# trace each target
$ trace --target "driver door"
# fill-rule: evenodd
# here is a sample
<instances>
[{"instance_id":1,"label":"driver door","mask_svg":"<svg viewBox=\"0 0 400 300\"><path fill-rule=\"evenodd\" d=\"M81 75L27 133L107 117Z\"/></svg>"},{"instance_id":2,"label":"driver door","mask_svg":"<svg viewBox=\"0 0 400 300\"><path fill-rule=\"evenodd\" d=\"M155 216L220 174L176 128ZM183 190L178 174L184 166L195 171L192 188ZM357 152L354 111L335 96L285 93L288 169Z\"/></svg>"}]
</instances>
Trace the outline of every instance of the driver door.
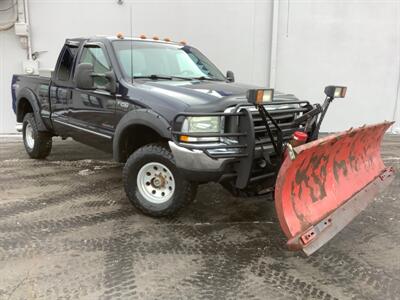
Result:
<instances>
[{"instance_id":1,"label":"driver door","mask_svg":"<svg viewBox=\"0 0 400 300\"><path fill-rule=\"evenodd\" d=\"M116 118L115 114L116 104L116 96L103 88L107 83L107 79L100 77L94 77L94 89L90 90L86 90L77 88L73 90L72 100L69 107L69 115L70 123L77 128L76 134L80 136L76 138L84 142L94 145L103 144L111 141L116 125ZM85 45L82 49L78 64L83 63L89 63L93 65L94 69L94 73L103 74L112 70L110 61L104 46L100 43L91 43Z\"/></svg>"}]
</instances>

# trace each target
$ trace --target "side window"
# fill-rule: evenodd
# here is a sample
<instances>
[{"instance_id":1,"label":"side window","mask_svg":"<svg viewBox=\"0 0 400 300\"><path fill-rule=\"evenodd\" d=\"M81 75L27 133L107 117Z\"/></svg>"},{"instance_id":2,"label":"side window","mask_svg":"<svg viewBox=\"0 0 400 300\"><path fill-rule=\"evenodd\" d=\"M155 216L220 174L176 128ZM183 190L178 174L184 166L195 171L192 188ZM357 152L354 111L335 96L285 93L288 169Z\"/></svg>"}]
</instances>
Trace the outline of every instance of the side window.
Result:
<instances>
[{"instance_id":1,"label":"side window","mask_svg":"<svg viewBox=\"0 0 400 300\"><path fill-rule=\"evenodd\" d=\"M57 79L63 81L68 81L70 78L72 72L73 64L76 55L78 51L78 47L66 45L64 48L57 75Z\"/></svg>"},{"instance_id":2,"label":"side window","mask_svg":"<svg viewBox=\"0 0 400 300\"><path fill-rule=\"evenodd\" d=\"M103 74L111 70L110 64L108 62L104 50L97 46L91 46L89 47L84 47L80 60L80 63L89 63L93 65L95 73ZM94 77L95 86L100 87L107 85L107 79L99 77Z\"/></svg>"}]
</instances>

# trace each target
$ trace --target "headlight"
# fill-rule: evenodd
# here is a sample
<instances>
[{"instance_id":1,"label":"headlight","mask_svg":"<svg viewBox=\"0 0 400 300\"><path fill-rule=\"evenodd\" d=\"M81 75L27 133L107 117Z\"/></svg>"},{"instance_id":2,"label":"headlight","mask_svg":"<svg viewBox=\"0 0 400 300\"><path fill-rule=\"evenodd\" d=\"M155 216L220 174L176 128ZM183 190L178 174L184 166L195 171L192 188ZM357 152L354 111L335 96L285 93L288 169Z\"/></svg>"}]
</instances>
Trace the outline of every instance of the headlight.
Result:
<instances>
[{"instance_id":1,"label":"headlight","mask_svg":"<svg viewBox=\"0 0 400 300\"><path fill-rule=\"evenodd\" d=\"M221 116L202 116L197 117L188 117L184 120L181 131L185 133L208 133L212 134L221 132ZM218 142L220 137L193 137L185 135L180 136L180 141L185 142L195 142L199 141L210 142Z\"/></svg>"},{"instance_id":2,"label":"headlight","mask_svg":"<svg viewBox=\"0 0 400 300\"><path fill-rule=\"evenodd\" d=\"M324 91L326 95L327 96L332 99L337 98L344 98L346 94L347 88L348 87L340 86L327 86Z\"/></svg>"},{"instance_id":3,"label":"headlight","mask_svg":"<svg viewBox=\"0 0 400 300\"><path fill-rule=\"evenodd\" d=\"M190 117L186 118L183 124L182 129L183 132L194 133L218 133L220 132L221 124L221 118L218 116L204 116L200 117Z\"/></svg>"},{"instance_id":4,"label":"headlight","mask_svg":"<svg viewBox=\"0 0 400 300\"><path fill-rule=\"evenodd\" d=\"M264 103L272 102L273 100L274 93L274 89L251 89L247 91L247 95L246 96L248 100L249 103L256 105L261 105Z\"/></svg>"}]
</instances>

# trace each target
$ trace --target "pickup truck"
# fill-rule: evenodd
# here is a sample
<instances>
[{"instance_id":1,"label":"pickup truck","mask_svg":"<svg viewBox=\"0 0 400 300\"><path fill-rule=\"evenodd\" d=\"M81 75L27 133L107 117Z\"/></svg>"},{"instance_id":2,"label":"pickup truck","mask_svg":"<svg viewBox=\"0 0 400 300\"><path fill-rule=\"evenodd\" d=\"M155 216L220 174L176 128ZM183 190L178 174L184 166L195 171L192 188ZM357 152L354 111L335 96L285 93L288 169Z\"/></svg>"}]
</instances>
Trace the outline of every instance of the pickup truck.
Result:
<instances>
[{"instance_id":1,"label":"pickup truck","mask_svg":"<svg viewBox=\"0 0 400 300\"><path fill-rule=\"evenodd\" d=\"M347 132L318 140L319 128L333 98L344 98L346 87L328 86L325 90L326 98L322 104L311 104L294 96L259 87L235 83L233 72L229 71L225 75L197 49L189 45L156 38L127 38L119 35L114 37L75 38L66 40L50 78L34 75L14 75L12 79L13 108L18 122L22 124L24 146L29 156L36 159L46 158L51 152L53 136L72 139L111 153L115 161L123 163L123 183L128 199L144 213L156 217L172 215L195 198L198 183L218 182L237 197L274 194L278 216L292 248L303 247L323 230L326 234L321 243L331 238L333 227L336 233L352 219L362 206L354 204L356 208L342 207L358 199L348 200L362 192L369 198L377 193L371 186L386 186L392 177L393 169L384 169L379 152L379 141L390 124L384 123ZM341 217L332 214L343 209ZM337 220L338 225L328 227ZM379 177L383 182L374 182Z\"/></svg>"},{"instance_id":2,"label":"pickup truck","mask_svg":"<svg viewBox=\"0 0 400 300\"><path fill-rule=\"evenodd\" d=\"M67 137L113 154L114 161L125 163L123 170L123 180L126 193L130 201L144 213L154 216L171 215L195 198L198 183L219 182L234 195L251 196L272 192L279 167L283 143L288 142L296 130L306 130L310 135L309 141L317 138L318 130L315 115L324 110L319 104L313 106L308 101L301 101L292 95L275 92L272 100L266 105L268 113L279 126L268 131L258 110L248 102L247 93L257 87L236 83L232 72L228 71L226 76L196 48L185 44L144 38L126 38L120 36L114 37L75 38L66 40L50 78L36 75L14 75L12 79L13 108L18 122L22 123L23 140L26 151L31 158L42 159L50 155L53 136Z\"/></svg>"}]
</instances>

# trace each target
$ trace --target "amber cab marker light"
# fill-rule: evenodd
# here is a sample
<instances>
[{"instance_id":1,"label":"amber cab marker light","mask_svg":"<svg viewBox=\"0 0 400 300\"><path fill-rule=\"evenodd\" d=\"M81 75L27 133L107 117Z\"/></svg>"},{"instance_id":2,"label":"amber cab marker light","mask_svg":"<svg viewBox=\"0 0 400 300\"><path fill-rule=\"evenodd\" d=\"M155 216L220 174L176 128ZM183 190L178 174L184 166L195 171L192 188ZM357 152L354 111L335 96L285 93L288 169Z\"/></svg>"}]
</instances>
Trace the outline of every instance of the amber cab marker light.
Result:
<instances>
[{"instance_id":1,"label":"amber cab marker light","mask_svg":"<svg viewBox=\"0 0 400 300\"><path fill-rule=\"evenodd\" d=\"M159 37L157 36L153 36L153 40L159 40Z\"/></svg>"},{"instance_id":2,"label":"amber cab marker light","mask_svg":"<svg viewBox=\"0 0 400 300\"><path fill-rule=\"evenodd\" d=\"M140 37L140 39L146 39L146 36L143 34L141 34Z\"/></svg>"},{"instance_id":3,"label":"amber cab marker light","mask_svg":"<svg viewBox=\"0 0 400 300\"><path fill-rule=\"evenodd\" d=\"M183 135L181 135L179 139L180 139L181 142L188 142L189 140L189 136Z\"/></svg>"},{"instance_id":4,"label":"amber cab marker light","mask_svg":"<svg viewBox=\"0 0 400 300\"><path fill-rule=\"evenodd\" d=\"M182 45L186 45L187 44L186 41L182 40L183 41L180 41L181 46Z\"/></svg>"},{"instance_id":5,"label":"amber cab marker light","mask_svg":"<svg viewBox=\"0 0 400 300\"><path fill-rule=\"evenodd\" d=\"M165 43L166 42L170 42L172 40L169 38L164 38Z\"/></svg>"},{"instance_id":6,"label":"amber cab marker light","mask_svg":"<svg viewBox=\"0 0 400 300\"><path fill-rule=\"evenodd\" d=\"M117 32L116 35L117 38L120 39L124 39L124 34L121 32Z\"/></svg>"}]
</instances>

